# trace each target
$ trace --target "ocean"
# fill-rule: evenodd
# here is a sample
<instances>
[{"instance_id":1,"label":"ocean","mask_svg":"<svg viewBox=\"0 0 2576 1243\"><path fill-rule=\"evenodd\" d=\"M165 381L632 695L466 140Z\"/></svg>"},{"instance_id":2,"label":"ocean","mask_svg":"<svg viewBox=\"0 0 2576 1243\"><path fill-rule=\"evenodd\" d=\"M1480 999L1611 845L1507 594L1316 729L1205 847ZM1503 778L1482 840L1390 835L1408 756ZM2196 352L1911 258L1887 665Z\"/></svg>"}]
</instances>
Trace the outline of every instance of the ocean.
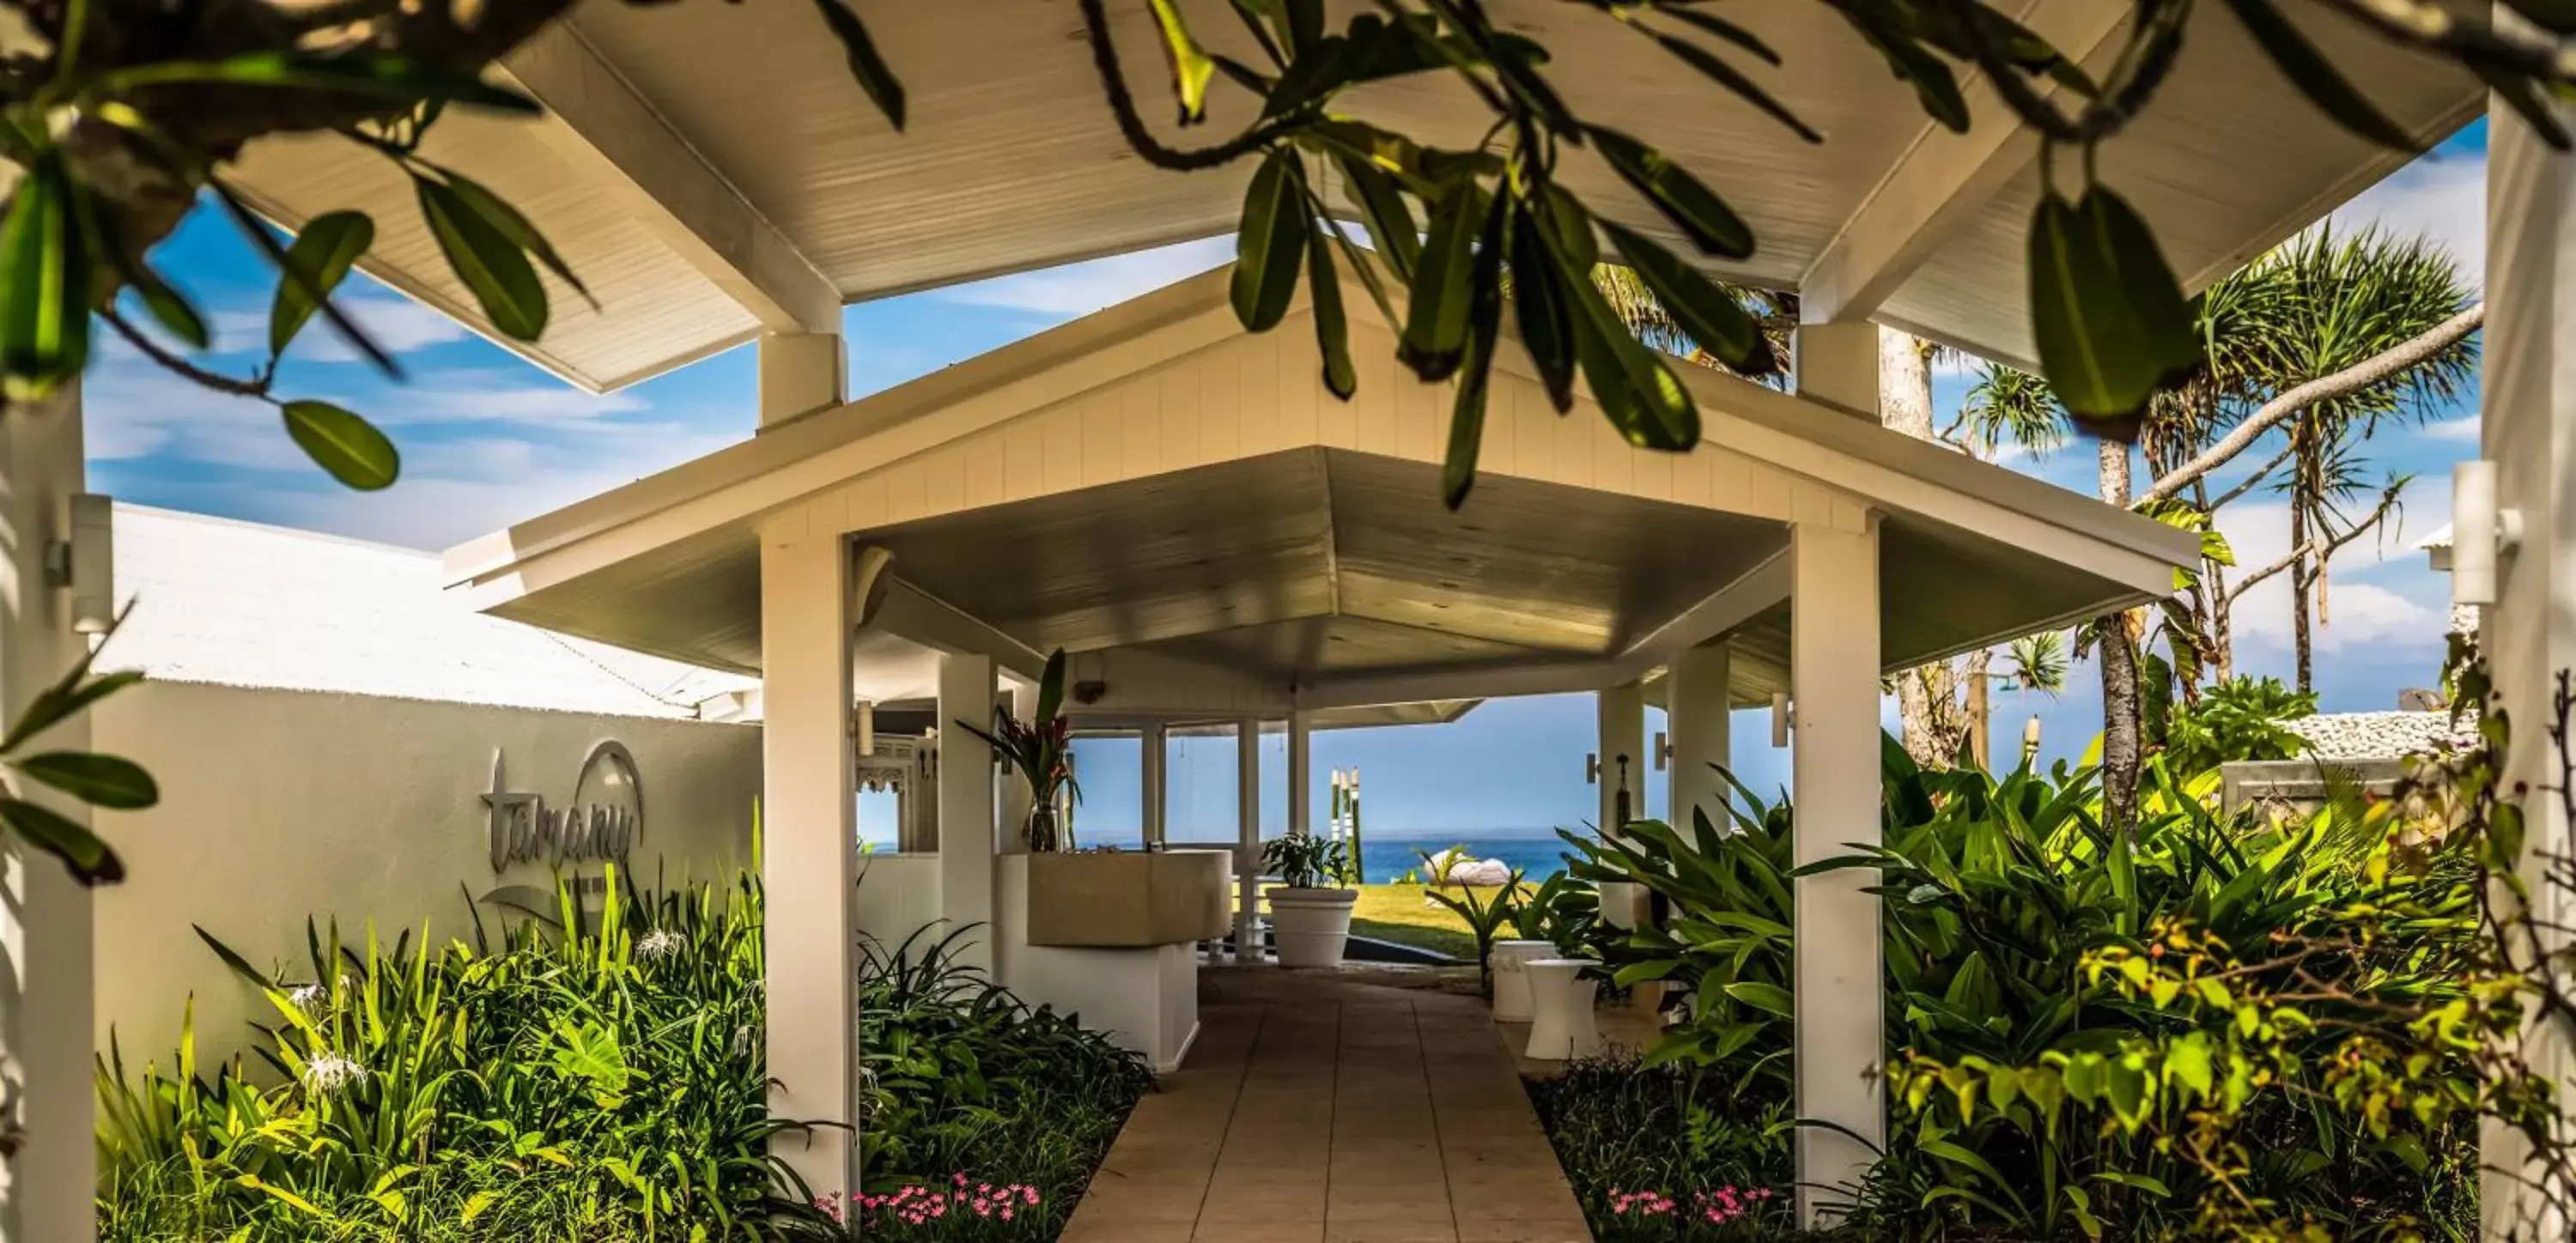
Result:
<instances>
[{"instance_id":1,"label":"ocean","mask_svg":"<svg viewBox=\"0 0 2576 1243\"><path fill-rule=\"evenodd\" d=\"M1528 880L1537 881L1564 870L1561 856L1571 849L1551 832L1507 831L1500 833L1465 833L1455 836L1424 836L1382 837L1363 832L1363 883L1387 883L1422 867L1421 853L1435 853L1452 846L1462 846L1476 859L1499 859L1507 865L1522 870Z\"/></svg>"}]
</instances>

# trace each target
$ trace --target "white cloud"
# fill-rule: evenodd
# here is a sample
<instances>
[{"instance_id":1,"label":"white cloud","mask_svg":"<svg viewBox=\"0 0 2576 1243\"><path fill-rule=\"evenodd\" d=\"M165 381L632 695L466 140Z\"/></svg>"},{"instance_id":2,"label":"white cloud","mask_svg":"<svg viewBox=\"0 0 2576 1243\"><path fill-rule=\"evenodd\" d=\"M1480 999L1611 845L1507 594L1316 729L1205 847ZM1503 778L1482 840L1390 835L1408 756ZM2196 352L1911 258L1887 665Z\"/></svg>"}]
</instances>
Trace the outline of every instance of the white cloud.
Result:
<instances>
[{"instance_id":1,"label":"white cloud","mask_svg":"<svg viewBox=\"0 0 2576 1243\"><path fill-rule=\"evenodd\" d=\"M2401 234L2422 234L2448 250L2473 288L2482 288L2485 257L2485 160L2473 155L2434 155L2418 158L2332 214L2330 220L2339 228L2351 228L2375 222L2384 229Z\"/></svg>"},{"instance_id":2,"label":"white cloud","mask_svg":"<svg viewBox=\"0 0 2576 1243\"><path fill-rule=\"evenodd\" d=\"M2422 554L2413 550L2401 527L2379 540L2370 535L2348 546L2335 558L2327 583L2321 624L2314 631L2315 648L2324 653L2397 644L2438 644L2448 626L2443 610L2373 580L2381 566L2422 568ZM2239 569L2228 574L2231 581L2272 564L2289 551L2287 507L2280 504L2240 505L2222 509L2220 525L2235 553ZM2233 631L2241 643L2286 650L2293 645L2292 599L2286 572L2274 575L2236 600ZM2423 508L2431 496L2414 496L2415 508Z\"/></svg>"},{"instance_id":3,"label":"white cloud","mask_svg":"<svg viewBox=\"0 0 2576 1243\"><path fill-rule=\"evenodd\" d=\"M2427 437L2438 440L2476 443L2480 439L2482 432L2481 419L2476 413L2457 418L2430 423L2423 428L2423 432Z\"/></svg>"},{"instance_id":4,"label":"white cloud","mask_svg":"<svg viewBox=\"0 0 2576 1243\"><path fill-rule=\"evenodd\" d=\"M1085 316L1232 261L1234 239L1229 235L982 281L938 291L931 297L955 304L1000 308L1063 317Z\"/></svg>"}]
</instances>

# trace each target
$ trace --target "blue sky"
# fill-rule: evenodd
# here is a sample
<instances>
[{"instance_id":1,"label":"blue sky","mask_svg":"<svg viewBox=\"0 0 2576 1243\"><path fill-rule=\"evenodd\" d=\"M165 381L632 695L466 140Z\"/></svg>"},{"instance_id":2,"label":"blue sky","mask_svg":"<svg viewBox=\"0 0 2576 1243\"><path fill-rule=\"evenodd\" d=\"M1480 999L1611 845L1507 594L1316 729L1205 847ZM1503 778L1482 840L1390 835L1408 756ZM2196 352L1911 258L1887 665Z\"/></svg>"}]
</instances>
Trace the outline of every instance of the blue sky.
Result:
<instances>
[{"instance_id":1,"label":"blue sky","mask_svg":"<svg viewBox=\"0 0 2576 1243\"><path fill-rule=\"evenodd\" d=\"M439 549L748 438L756 422L751 351L742 348L612 395L584 395L401 296L356 276L345 295L348 310L402 357L410 382L386 382L318 328L305 334L283 371L287 391L338 400L383 424L405 453L404 480L385 494L351 494L310 466L282 433L273 408L205 393L110 343L88 386L91 487L131 501ZM1581 777L1593 730L1591 699L1577 696L1490 703L1452 726L1329 733L1315 741L1315 768L1362 767L1373 829L1424 834L1573 823L1590 817L1594 794ZM2384 432L2369 444L2378 469L2413 474L2403 525L2375 545L2365 539L2336 560L2328 624L2318 635L2320 695L2329 711L2390 708L2401 689L2432 684L2440 660L2446 586L2410 544L2447 519L2449 465L2476 451L2475 394L2455 409L2431 412L2424 425ZM887 388L1227 261L1228 237L850 307L845 314L854 395ZM2425 233L2448 247L2473 281L2483 275L2483 121L2406 167L2338 213L2337 221ZM265 335L266 298L274 280L220 216L199 212L161 251L160 264L210 312L220 363L246 370ZM2062 699L2008 693L1997 697L1998 734L2015 735L2024 716L2040 715L2049 755L2079 752L2098 728L2098 681L2082 666ZM1175 822L1230 817L1234 797L1230 740L1191 740L1173 758ZM2276 583L2240 603L2238 654L2246 673L2289 673L2289 595ZM2245 564L2264 564L2287 549L2285 510L2258 494L2226 509L2223 525ZM1770 750L1762 714L1744 714L1737 727L1739 768L1757 789L1787 781L1787 752ZM2090 442L2010 466L2091 493L2094 466ZM1090 780L1095 822L1132 822L1134 781L1111 779L1106 761ZM1968 385L1964 373L1936 377L1936 405L1952 407ZM1273 780L1267 820L1279 824L1285 795ZM1284 767L1276 737L1264 744L1270 772Z\"/></svg>"}]
</instances>

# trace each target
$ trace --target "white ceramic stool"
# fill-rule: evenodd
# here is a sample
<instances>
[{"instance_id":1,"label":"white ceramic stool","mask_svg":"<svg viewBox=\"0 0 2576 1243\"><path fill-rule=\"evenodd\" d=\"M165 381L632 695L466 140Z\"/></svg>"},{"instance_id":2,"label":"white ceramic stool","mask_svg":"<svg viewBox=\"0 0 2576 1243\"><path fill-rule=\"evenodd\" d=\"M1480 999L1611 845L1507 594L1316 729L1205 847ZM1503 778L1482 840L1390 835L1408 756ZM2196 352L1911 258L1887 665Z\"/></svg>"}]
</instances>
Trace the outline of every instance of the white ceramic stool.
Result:
<instances>
[{"instance_id":1,"label":"white ceramic stool","mask_svg":"<svg viewBox=\"0 0 2576 1243\"><path fill-rule=\"evenodd\" d=\"M1533 1020L1526 1055L1532 1059L1558 1061L1589 1056L1599 1053L1601 1042L1593 1015L1597 981L1582 974L1587 969L1599 965L1591 959L1538 958L1526 961L1523 968L1531 996Z\"/></svg>"},{"instance_id":2,"label":"white ceramic stool","mask_svg":"<svg viewBox=\"0 0 2576 1243\"><path fill-rule=\"evenodd\" d=\"M1552 941L1507 939L1494 941L1487 957L1493 985L1492 1018L1499 1022L1528 1022L1532 1016L1530 989L1524 966L1530 959L1557 956L1558 950Z\"/></svg>"}]
</instances>

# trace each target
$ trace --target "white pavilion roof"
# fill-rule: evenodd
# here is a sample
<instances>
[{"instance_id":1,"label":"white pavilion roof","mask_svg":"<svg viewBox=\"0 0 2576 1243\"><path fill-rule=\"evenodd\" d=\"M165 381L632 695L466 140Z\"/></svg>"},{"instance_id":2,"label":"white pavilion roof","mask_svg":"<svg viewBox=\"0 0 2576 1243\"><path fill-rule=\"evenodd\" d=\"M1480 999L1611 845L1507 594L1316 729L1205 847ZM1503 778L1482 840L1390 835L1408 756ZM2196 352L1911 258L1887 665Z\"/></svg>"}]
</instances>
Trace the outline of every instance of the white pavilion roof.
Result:
<instances>
[{"instance_id":1,"label":"white pavilion roof","mask_svg":"<svg viewBox=\"0 0 2576 1243\"><path fill-rule=\"evenodd\" d=\"M870 30L911 95L909 131L895 134L863 96L810 4L627 4L594 0L507 60L506 72L550 108L542 119L450 114L422 154L486 183L527 210L598 296L597 312L558 286L553 325L540 343L510 346L577 385L613 389L775 330L837 331L843 303L1231 231L1249 166L1185 175L1150 169L1116 135L1071 6L1042 0L862 4ZM1971 73L1964 82L1977 124L1965 136L1934 128L1884 65L1823 3L1734 4L1726 16L1757 31L1787 59L1781 70L1748 63L1754 77L1828 139L1814 147L1586 7L1547 0L1493 0L1500 24L1546 40L1553 81L1580 112L1653 141L1732 200L1759 235L1761 250L1726 276L1803 293L1810 316L1877 319L2003 362L2029 360L2022 239L2038 189L2036 146ZM2376 180L2403 159L2338 129L2281 79L2222 5L2203 5L2175 70L2145 120L2102 150L2102 173L2156 224L2175 268L2193 288L2236 268ZM379 227L368 270L472 325L481 318L444 266L398 169L350 142L319 136L256 145L234 179L263 210L290 226L328 208L368 209ZM2478 81L2381 41L2318 5L2284 9L2396 123L2429 145L2467 122L2486 101ZM1437 143L1471 145L1486 119L1452 84L1431 74L1354 93L1347 110ZM2074 59L2100 66L2130 0L2027 0L2022 19ZM1620 221L1671 241L1667 225L1589 157L1575 156L1562 177ZM1144 4L1114 6L1124 58L1140 96L1162 89L1161 57ZM1189 0L1199 33L1219 51L1252 57L1222 0ZM1209 126L1167 138L1190 146L1241 122L1249 99L1220 83Z\"/></svg>"}]
</instances>

